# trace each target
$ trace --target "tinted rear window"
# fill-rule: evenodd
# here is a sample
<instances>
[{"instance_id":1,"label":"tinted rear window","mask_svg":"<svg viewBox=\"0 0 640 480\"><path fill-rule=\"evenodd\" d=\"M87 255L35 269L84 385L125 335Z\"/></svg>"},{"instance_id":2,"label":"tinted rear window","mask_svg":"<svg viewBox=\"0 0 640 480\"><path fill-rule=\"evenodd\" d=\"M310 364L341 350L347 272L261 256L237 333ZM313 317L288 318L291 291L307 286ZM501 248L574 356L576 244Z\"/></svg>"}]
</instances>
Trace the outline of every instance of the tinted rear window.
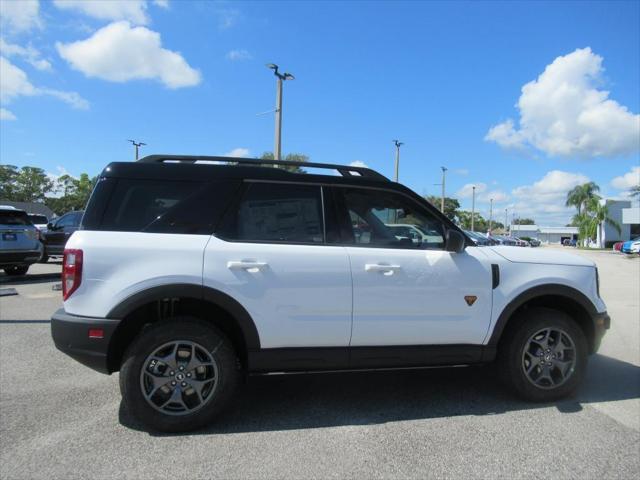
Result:
<instances>
[{"instance_id":1,"label":"tinted rear window","mask_svg":"<svg viewBox=\"0 0 640 480\"><path fill-rule=\"evenodd\" d=\"M227 182L206 183L202 182L186 182L163 180L137 180L119 179L114 187L99 228L88 227L86 220L83 228L113 231L139 231L159 233L208 234L213 232L214 227L231 195L239 183ZM92 208L99 209L99 205L91 205Z\"/></svg>"},{"instance_id":2,"label":"tinted rear window","mask_svg":"<svg viewBox=\"0 0 640 480\"><path fill-rule=\"evenodd\" d=\"M0 224L5 225L32 225L26 213L22 211L0 210Z\"/></svg>"},{"instance_id":3,"label":"tinted rear window","mask_svg":"<svg viewBox=\"0 0 640 480\"><path fill-rule=\"evenodd\" d=\"M33 215L28 215L30 220L34 224L47 224L48 220L46 216L42 215L31 214Z\"/></svg>"}]
</instances>

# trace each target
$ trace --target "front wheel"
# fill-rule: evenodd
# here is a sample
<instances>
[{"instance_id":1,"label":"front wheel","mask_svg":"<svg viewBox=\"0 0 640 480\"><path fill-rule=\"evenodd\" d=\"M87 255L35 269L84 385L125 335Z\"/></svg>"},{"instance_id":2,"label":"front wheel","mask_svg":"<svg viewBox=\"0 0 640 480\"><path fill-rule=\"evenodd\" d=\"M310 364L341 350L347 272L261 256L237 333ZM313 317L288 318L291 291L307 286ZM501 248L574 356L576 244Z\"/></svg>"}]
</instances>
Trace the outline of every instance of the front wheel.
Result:
<instances>
[{"instance_id":1,"label":"front wheel","mask_svg":"<svg viewBox=\"0 0 640 480\"><path fill-rule=\"evenodd\" d=\"M567 315L562 312L545 308L535 308L525 312L511 321L517 322L506 333L498 353L504 381L521 397L527 400L542 402L556 400L570 395L575 392L584 377L587 361L587 341L581 328Z\"/></svg>"},{"instance_id":2,"label":"front wheel","mask_svg":"<svg viewBox=\"0 0 640 480\"><path fill-rule=\"evenodd\" d=\"M231 343L223 334L207 322L191 317L175 317L151 326L140 334L128 349L120 374L120 387L124 402L132 415L150 429L167 432L189 431L203 427L212 421L228 403L232 397L240 378L239 363Z\"/></svg>"}]
</instances>

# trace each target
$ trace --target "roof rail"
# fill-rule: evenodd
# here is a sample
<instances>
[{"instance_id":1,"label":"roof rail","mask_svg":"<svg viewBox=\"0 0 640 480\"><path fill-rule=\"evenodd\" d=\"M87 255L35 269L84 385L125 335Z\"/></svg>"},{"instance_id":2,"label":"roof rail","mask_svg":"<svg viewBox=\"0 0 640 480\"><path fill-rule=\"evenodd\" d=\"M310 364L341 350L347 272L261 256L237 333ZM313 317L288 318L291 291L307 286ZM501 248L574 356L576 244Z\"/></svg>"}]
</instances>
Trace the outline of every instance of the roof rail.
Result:
<instances>
[{"instance_id":1,"label":"roof rail","mask_svg":"<svg viewBox=\"0 0 640 480\"><path fill-rule=\"evenodd\" d=\"M359 167L343 165L308 162L297 162L278 160L267 160L251 158L244 158L217 156L183 155L155 154L144 157L136 161L142 163L183 163L214 162L232 164L252 165L256 166L265 165L275 165L321 168L338 171L344 177L360 177L385 181L390 181L389 179L374 170L364 167Z\"/></svg>"}]
</instances>

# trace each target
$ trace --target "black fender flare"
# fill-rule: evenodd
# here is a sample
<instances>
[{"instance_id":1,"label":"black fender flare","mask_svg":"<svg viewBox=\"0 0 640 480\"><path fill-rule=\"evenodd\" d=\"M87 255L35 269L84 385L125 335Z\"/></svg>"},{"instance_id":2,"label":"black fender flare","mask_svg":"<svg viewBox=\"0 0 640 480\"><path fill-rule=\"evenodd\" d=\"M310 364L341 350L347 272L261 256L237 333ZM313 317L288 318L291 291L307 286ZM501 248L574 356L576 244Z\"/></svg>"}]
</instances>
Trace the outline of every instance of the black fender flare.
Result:
<instances>
[{"instance_id":1,"label":"black fender flare","mask_svg":"<svg viewBox=\"0 0 640 480\"><path fill-rule=\"evenodd\" d=\"M500 314L487 345L490 347L497 347L503 332L509 320L516 311L526 303L538 297L550 296L559 297L563 297L576 303L585 310L591 320L595 325L595 319L598 314L596 308L589 298L575 288L560 284L546 284L533 287L521 293L506 306Z\"/></svg>"},{"instance_id":2,"label":"black fender flare","mask_svg":"<svg viewBox=\"0 0 640 480\"><path fill-rule=\"evenodd\" d=\"M248 350L260 350L260 340L256 326L247 310L236 300L227 294L213 288L192 284L171 284L152 287L136 293L128 297L110 310L105 318L112 319L122 319L138 308L148 303L168 298L190 298L207 301L215 304L235 318L242 333Z\"/></svg>"}]
</instances>

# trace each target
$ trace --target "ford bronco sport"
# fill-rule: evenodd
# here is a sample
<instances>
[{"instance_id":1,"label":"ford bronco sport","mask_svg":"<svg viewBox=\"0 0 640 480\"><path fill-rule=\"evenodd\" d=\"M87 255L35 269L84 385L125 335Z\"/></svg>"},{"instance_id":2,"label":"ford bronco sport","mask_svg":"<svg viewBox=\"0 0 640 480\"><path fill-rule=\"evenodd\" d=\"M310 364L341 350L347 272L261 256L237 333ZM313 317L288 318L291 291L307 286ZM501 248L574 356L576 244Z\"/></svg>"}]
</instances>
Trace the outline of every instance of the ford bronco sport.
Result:
<instances>
[{"instance_id":1,"label":"ford bronco sport","mask_svg":"<svg viewBox=\"0 0 640 480\"><path fill-rule=\"evenodd\" d=\"M216 157L153 155L134 163L110 163L101 174L83 216L81 227L67 242L63 263L63 308L53 315L51 326L55 346L83 364L107 374L119 371L124 405L148 428L164 431L186 431L206 425L228 404L242 376L247 373L344 370L481 364L496 361L507 384L523 399L546 402L572 394L584 376L588 355L596 352L610 321L598 290L598 272L592 262L564 252L505 247L477 247L462 231L419 195L370 169L349 166ZM413 225L426 234L412 238L398 236L393 225ZM275 167L294 165L305 171L294 172Z\"/></svg>"}]
</instances>

